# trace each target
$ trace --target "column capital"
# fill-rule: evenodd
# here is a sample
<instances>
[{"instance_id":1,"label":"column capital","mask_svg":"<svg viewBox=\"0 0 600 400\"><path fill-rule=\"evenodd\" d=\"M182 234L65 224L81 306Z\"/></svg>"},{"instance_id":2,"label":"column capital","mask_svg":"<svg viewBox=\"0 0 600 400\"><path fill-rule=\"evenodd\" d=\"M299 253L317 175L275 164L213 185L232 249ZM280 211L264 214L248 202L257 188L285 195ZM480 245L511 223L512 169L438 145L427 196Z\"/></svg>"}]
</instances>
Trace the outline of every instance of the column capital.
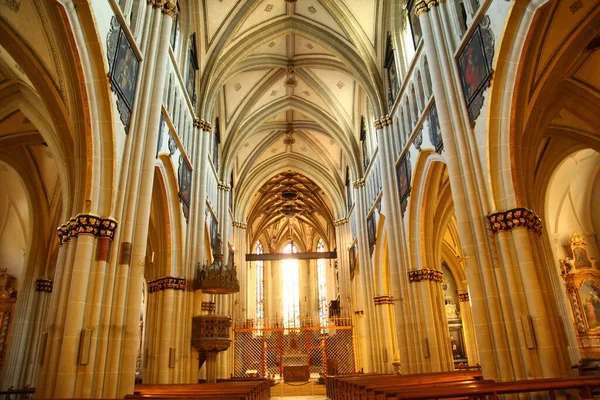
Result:
<instances>
[{"instance_id":1,"label":"column capital","mask_svg":"<svg viewBox=\"0 0 600 400\"><path fill-rule=\"evenodd\" d=\"M385 115L380 118L375 120L374 123L375 128L378 130L383 128L384 127L392 124L392 121L389 115Z\"/></svg>"},{"instance_id":2,"label":"column capital","mask_svg":"<svg viewBox=\"0 0 600 400\"><path fill-rule=\"evenodd\" d=\"M429 8L426 1L424 0L418 0L415 5L414 8L414 12L417 17L418 17L429 10Z\"/></svg>"},{"instance_id":3,"label":"column capital","mask_svg":"<svg viewBox=\"0 0 600 400\"><path fill-rule=\"evenodd\" d=\"M178 9L177 7L176 0L158 0L160 1L164 1L163 7L162 9L162 13L173 18L175 18L178 13Z\"/></svg>"},{"instance_id":4,"label":"column capital","mask_svg":"<svg viewBox=\"0 0 600 400\"><path fill-rule=\"evenodd\" d=\"M242 229L247 229L247 224L243 222L235 220L233 220L232 223L233 227L239 228Z\"/></svg>"},{"instance_id":5,"label":"column capital","mask_svg":"<svg viewBox=\"0 0 600 400\"><path fill-rule=\"evenodd\" d=\"M365 185L365 180L364 178L360 178L356 180L352 182L352 184L355 189L366 186Z\"/></svg>"},{"instance_id":6,"label":"column capital","mask_svg":"<svg viewBox=\"0 0 600 400\"><path fill-rule=\"evenodd\" d=\"M386 295L382 295L380 296L376 296L373 298L375 306L389 304L394 304L394 300L393 296Z\"/></svg>"},{"instance_id":7,"label":"column capital","mask_svg":"<svg viewBox=\"0 0 600 400\"><path fill-rule=\"evenodd\" d=\"M49 279L41 278L36 280L36 291L41 292L46 292L51 293L53 289L53 280Z\"/></svg>"},{"instance_id":8,"label":"column capital","mask_svg":"<svg viewBox=\"0 0 600 400\"><path fill-rule=\"evenodd\" d=\"M231 190L231 186L223 182L219 182L217 187L218 187L219 190L222 190L228 192Z\"/></svg>"},{"instance_id":9,"label":"column capital","mask_svg":"<svg viewBox=\"0 0 600 400\"><path fill-rule=\"evenodd\" d=\"M212 131L212 127L211 123L201 118L197 117L194 120L194 127L198 128L204 131Z\"/></svg>"},{"instance_id":10,"label":"column capital","mask_svg":"<svg viewBox=\"0 0 600 400\"><path fill-rule=\"evenodd\" d=\"M507 210L495 212L488 215L488 218L490 222L492 231L496 233L503 231L510 231L519 227L523 227L541 236L542 232L542 219L533 211L524 207L519 207Z\"/></svg>"},{"instance_id":11,"label":"column capital","mask_svg":"<svg viewBox=\"0 0 600 400\"><path fill-rule=\"evenodd\" d=\"M470 298L469 297L469 293L467 292L463 293L458 293L458 296L459 302L469 302Z\"/></svg>"},{"instance_id":12,"label":"column capital","mask_svg":"<svg viewBox=\"0 0 600 400\"><path fill-rule=\"evenodd\" d=\"M83 214L83 213L69 219L69 221L57 228L57 233L59 240L59 244L61 245L67 242L72 238L79 236L81 234L91 235L97 238L107 238L111 240L114 238L114 234L118 224L117 220L111 217L106 217L104 218L94 214Z\"/></svg>"},{"instance_id":13,"label":"column capital","mask_svg":"<svg viewBox=\"0 0 600 400\"><path fill-rule=\"evenodd\" d=\"M346 217L334 221L334 226L340 226L348 223L349 221L350 220Z\"/></svg>"},{"instance_id":14,"label":"column capital","mask_svg":"<svg viewBox=\"0 0 600 400\"><path fill-rule=\"evenodd\" d=\"M168 289L181 290L185 290L186 284L186 277L179 277L165 276L148 282L148 293L152 293Z\"/></svg>"},{"instance_id":15,"label":"column capital","mask_svg":"<svg viewBox=\"0 0 600 400\"><path fill-rule=\"evenodd\" d=\"M412 282L428 281L441 283L443 279L443 273L442 271L426 268L415 270L409 270L408 273L409 282L414 283Z\"/></svg>"}]
</instances>

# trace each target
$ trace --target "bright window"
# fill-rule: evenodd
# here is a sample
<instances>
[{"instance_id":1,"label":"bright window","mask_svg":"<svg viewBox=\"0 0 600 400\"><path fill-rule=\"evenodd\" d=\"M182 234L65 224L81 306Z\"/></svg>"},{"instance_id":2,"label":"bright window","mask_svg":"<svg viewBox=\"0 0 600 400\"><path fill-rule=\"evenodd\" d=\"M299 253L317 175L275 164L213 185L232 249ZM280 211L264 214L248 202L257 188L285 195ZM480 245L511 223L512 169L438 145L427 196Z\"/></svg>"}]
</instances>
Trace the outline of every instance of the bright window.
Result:
<instances>
[{"instance_id":1,"label":"bright window","mask_svg":"<svg viewBox=\"0 0 600 400\"><path fill-rule=\"evenodd\" d=\"M298 259L287 259L283 260L282 277L283 314L284 332L287 332L289 328L300 327L299 293L299 282ZM284 248L283 252L288 254L297 252L296 248L291 242Z\"/></svg>"},{"instance_id":2,"label":"bright window","mask_svg":"<svg viewBox=\"0 0 600 400\"><path fill-rule=\"evenodd\" d=\"M256 311L255 318L257 322L255 326L259 329L263 328L264 320L264 275L263 260L256 261ZM255 254L263 254L263 247L260 241L257 241L255 247Z\"/></svg>"},{"instance_id":3,"label":"bright window","mask_svg":"<svg viewBox=\"0 0 600 400\"><path fill-rule=\"evenodd\" d=\"M319 313L320 323L320 327L326 327L328 324L328 311L327 294L326 263L325 259L318 259L317 262L318 288ZM322 238L319 238L317 245L317 252L324 252L325 250L324 244Z\"/></svg>"}]
</instances>

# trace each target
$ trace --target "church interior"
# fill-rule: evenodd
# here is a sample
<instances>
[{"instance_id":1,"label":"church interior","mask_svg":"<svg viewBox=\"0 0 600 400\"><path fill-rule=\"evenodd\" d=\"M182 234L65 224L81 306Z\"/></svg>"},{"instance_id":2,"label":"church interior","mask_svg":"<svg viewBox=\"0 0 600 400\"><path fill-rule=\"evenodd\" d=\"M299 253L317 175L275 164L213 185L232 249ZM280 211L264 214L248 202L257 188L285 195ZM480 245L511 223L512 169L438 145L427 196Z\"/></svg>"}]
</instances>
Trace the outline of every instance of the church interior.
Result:
<instances>
[{"instance_id":1,"label":"church interior","mask_svg":"<svg viewBox=\"0 0 600 400\"><path fill-rule=\"evenodd\" d=\"M392 386L417 381L438 397L437 387L455 376L508 390L514 381L557 385L546 389L600 387L600 379L576 375L600 374L600 0L0 0L0 395L16 393L37 398L121 398L168 384L171 398L266 398L291 393L339 399L353 382ZM250 397L226 397L216 385L230 385L228 390L259 390ZM393 398L413 398L396 387Z\"/></svg>"}]
</instances>

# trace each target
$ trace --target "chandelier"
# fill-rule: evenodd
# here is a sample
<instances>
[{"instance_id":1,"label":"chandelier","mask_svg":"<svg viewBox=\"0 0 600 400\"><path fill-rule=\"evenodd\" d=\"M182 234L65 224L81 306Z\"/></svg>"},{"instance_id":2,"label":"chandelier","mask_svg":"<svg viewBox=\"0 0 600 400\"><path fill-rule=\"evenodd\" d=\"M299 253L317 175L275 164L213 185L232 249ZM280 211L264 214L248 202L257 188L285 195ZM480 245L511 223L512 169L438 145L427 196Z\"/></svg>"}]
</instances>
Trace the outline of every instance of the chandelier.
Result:
<instances>
[{"instance_id":1,"label":"chandelier","mask_svg":"<svg viewBox=\"0 0 600 400\"><path fill-rule=\"evenodd\" d=\"M240 288L235 265L230 266L223 263L223 255L221 249L221 240L220 235L217 235L217 242L216 247L213 251L213 261L209 266L204 265L198 268L198 272L194 287L197 291L199 289L208 294L230 294L239 292Z\"/></svg>"}]
</instances>

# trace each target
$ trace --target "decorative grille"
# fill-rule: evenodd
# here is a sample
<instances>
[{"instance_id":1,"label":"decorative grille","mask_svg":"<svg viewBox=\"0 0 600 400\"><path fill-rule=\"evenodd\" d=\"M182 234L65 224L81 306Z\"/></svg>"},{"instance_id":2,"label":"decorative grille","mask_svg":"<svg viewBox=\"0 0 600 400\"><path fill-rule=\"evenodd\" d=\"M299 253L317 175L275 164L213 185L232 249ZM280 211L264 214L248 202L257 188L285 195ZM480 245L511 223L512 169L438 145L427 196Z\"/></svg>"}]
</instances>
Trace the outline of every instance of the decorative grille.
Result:
<instances>
[{"instance_id":1,"label":"decorative grille","mask_svg":"<svg viewBox=\"0 0 600 400\"><path fill-rule=\"evenodd\" d=\"M280 379L284 376L284 366L308 366L311 379L317 379L321 376L329 374L339 374L355 372L355 365L352 338L351 318L336 318L329 321L329 326L323 328L317 324L312 325L313 320L301 320L301 327L293 329L284 329L282 321L261 321L261 325L270 327L261 329L255 327L252 320L234 324L234 352L235 356L234 375L238 377L245 377L255 375Z\"/></svg>"}]
</instances>

